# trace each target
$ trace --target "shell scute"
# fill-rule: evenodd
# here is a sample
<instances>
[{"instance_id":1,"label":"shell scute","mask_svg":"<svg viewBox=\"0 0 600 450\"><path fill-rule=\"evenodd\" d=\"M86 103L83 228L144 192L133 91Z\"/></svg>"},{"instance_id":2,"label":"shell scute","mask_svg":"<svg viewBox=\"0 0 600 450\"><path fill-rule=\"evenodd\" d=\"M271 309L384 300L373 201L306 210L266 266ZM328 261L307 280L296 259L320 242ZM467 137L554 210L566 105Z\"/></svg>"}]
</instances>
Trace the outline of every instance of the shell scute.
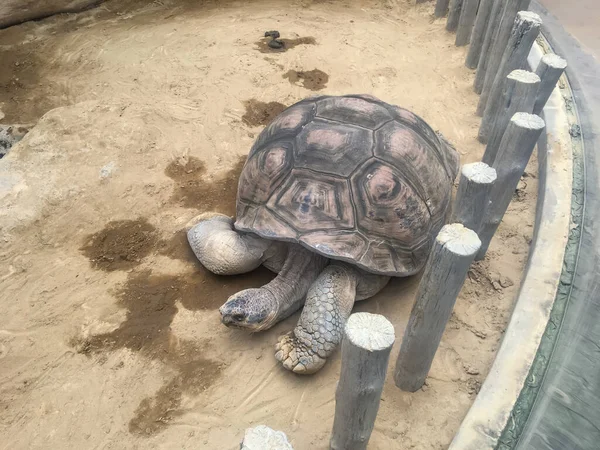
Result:
<instances>
[{"instance_id":1,"label":"shell scute","mask_svg":"<svg viewBox=\"0 0 600 450\"><path fill-rule=\"evenodd\" d=\"M371 131L345 124L330 123L316 119L305 126L296 138L296 158L295 163L296 167L303 167L344 177L349 175L363 162L372 157L373 135Z\"/></svg>"},{"instance_id":2,"label":"shell scute","mask_svg":"<svg viewBox=\"0 0 600 450\"><path fill-rule=\"evenodd\" d=\"M350 229L354 227L354 217L350 197L350 192L348 181L344 178L323 174L316 174L308 170L294 169L283 184L274 193L267 204L270 209L276 211L292 227L300 232L311 231L317 229L341 229L346 228Z\"/></svg>"},{"instance_id":3,"label":"shell scute","mask_svg":"<svg viewBox=\"0 0 600 450\"><path fill-rule=\"evenodd\" d=\"M393 120L392 114L384 107L376 103L373 100L369 101L364 97L353 97L332 97L320 100L317 104L317 117L323 118L346 124L350 124L373 130L378 128L387 122Z\"/></svg>"}]
</instances>

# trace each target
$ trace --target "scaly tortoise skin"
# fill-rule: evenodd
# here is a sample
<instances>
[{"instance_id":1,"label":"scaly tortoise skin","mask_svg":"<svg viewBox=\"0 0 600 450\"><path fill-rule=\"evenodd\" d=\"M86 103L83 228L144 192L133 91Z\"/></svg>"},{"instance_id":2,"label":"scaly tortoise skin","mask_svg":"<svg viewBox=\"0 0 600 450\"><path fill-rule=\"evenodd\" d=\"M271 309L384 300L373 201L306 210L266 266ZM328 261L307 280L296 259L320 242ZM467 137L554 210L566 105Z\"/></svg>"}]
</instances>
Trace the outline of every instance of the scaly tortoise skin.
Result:
<instances>
[{"instance_id":1,"label":"scaly tortoise skin","mask_svg":"<svg viewBox=\"0 0 600 450\"><path fill-rule=\"evenodd\" d=\"M280 113L260 134L251 150L239 180L236 220L217 214L205 214L191 223L187 238L195 254L206 268L217 274L228 275L249 272L262 264L279 275L263 288L244 290L230 297L220 310L224 325L255 331L266 330L304 306L299 322L294 330L278 340L275 356L284 367L297 373L308 374L318 371L341 342L345 325L355 301L372 297L385 286L391 276L409 276L419 271L425 263L435 237L446 221L450 208L452 185L458 171L458 156L455 150L420 118L411 112L366 95L309 97Z\"/></svg>"},{"instance_id":2,"label":"scaly tortoise skin","mask_svg":"<svg viewBox=\"0 0 600 450\"><path fill-rule=\"evenodd\" d=\"M338 97L327 96L303 100L288 108L275 118L259 136L249 155L239 181L235 229L254 233L265 238L296 242L328 258L349 262L369 272L393 276L407 276L418 272L425 263L434 237L443 226L450 203L452 183L458 171L458 154L420 118L408 110L389 105L373 97L361 95Z\"/></svg>"}]
</instances>

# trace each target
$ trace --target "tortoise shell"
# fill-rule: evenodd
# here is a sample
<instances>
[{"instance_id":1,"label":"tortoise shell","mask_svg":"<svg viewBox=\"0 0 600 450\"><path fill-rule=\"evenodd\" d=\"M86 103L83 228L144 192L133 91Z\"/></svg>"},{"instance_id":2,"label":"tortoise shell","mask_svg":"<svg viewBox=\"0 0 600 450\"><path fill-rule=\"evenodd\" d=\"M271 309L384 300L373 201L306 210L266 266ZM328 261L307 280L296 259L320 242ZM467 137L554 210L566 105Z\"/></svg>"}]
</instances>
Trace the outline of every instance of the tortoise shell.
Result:
<instances>
[{"instance_id":1,"label":"tortoise shell","mask_svg":"<svg viewBox=\"0 0 600 450\"><path fill-rule=\"evenodd\" d=\"M259 135L248 156L238 184L236 230L258 234L265 238L299 243L329 258L350 262L369 272L394 276L407 276L418 272L425 263L435 237L445 222L451 201L452 185L458 171L458 153L421 119L410 111L387 104L371 95L311 97L292 105L276 117Z\"/></svg>"}]
</instances>

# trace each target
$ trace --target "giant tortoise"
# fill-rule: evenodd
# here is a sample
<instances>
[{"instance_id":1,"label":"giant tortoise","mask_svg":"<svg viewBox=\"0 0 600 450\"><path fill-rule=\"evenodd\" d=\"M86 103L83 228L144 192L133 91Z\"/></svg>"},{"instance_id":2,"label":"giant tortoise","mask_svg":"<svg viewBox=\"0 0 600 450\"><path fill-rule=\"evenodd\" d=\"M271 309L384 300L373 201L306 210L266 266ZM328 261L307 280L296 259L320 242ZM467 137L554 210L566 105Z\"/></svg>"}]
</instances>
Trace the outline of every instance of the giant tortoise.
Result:
<instances>
[{"instance_id":1,"label":"giant tortoise","mask_svg":"<svg viewBox=\"0 0 600 450\"><path fill-rule=\"evenodd\" d=\"M304 306L296 329L278 340L275 356L288 370L306 374L318 371L341 341L344 326L355 301L372 297L386 285L390 277L412 276L423 267L436 235L446 221L450 209L452 185L458 170L458 153L421 118L409 111L366 95L310 97L284 110L259 135L249 154L239 180L235 223L230 217L209 213L198 217L188 231L188 240L199 261L209 270L217 274L230 275L249 272L262 264L279 275L262 288L244 290L230 297L220 310L224 325L255 331L266 330Z\"/></svg>"}]
</instances>

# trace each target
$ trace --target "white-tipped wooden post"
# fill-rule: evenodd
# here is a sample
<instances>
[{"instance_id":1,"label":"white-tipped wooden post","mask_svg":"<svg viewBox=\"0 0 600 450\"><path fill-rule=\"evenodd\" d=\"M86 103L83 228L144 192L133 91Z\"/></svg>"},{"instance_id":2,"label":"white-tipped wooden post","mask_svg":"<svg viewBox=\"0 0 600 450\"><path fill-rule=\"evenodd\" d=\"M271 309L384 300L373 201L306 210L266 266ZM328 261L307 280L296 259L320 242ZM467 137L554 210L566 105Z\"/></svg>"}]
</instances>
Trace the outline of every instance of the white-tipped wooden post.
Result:
<instances>
[{"instance_id":1,"label":"white-tipped wooden post","mask_svg":"<svg viewBox=\"0 0 600 450\"><path fill-rule=\"evenodd\" d=\"M436 18L440 18L445 16L448 11L449 5L450 0L437 0L435 8L434 15Z\"/></svg>"},{"instance_id":2,"label":"white-tipped wooden post","mask_svg":"<svg viewBox=\"0 0 600 450\"><path fill-rule=\"evenodd\" d=\"M533 111L534 114L540 114L556 85L559 79L567 67L567 62L562 58L556 54L548 53L543 56L536 70L536 74L540 77L541 81Z\"/></svg>"},{"instance_id":3,"label":"white-tipped wooden post","mask_svg":"<svg viewBox=\"0 0 600 450\"><path fill-rule=\"evenodd\" d=\"M508 74L504 87L501 99L498 106L495 117L491 119L493 122L492 128L484 154L482 161L489 165L493 165L500 146L500 143L511 119L515 113L520 112L531 113L533 110L540 84L540 77L534 73L524 70L516 70Z\"/></svg>"},{"instance_id":4,"label":"white-tipped wooden post","mask_svg":"<svg viewBox=\"0 0 600 450\"><path fill-rule=\"evenodd\" d=\"M446 25L446 30L451 32L456 31L459 21L463 4L463 0L451 0L449 10L448 17Z\"/></svg>"},{"instance_id":5,"label":"white-tipped wooden post","mask_svg":"<svg viewBox=\"0 0 600 450\"><path fill-rule=\"evenodd\" d=\"M484 85L490 53L493 46L495 36L503 14L504 4L502 0L493 0L492 8L490 12L490 16L486 30L484 42L482 46L478 63L476 76L474 84L474 89L476 93L481 94Z\"/></svg>"},{"instance_id":6,"label":"white-tipped wooden post","mask_svg":"<svg viewBox=\"0 0 600 450\"><path fill-rule=\"evenodd\" d=\"M429 371L447 323L472 261L480 247L480 241L476 233L460 224L451 224L443 227L435 240L419 286L416 299L406 328L395 368L395 384L404 391L414 392L422 387Z\"/></svg>"},{"instance_id":7,"label":"white-tipped wooden post","mask_svg":"<svg viewBox=\"0 0 600 450\"><path fill-rule=\"evenodd\" d=\"M491 189L497 177L495 169L482 162L474 162L476 163L466 164L461 168L461 175L456 197L453 213L453 223L459 223L472 230L477 232L481 227L486 209L489 202Z\"/></svg>"},{"instance_id":8,"label":"white-tipped wooden post","mask_svg":"<svg viewBox=\"0 0 600 450\"><path fill-rule=\"evenodd\" d=\"M545 127L544 121L537 115L519 112L513 116L505 133L493 166L497 173L497 180L490 193L490 203L485 215L479 234L482 244L476 258L480 260L484 258L493 237L511 201L519 181L523 174L540 135Z\"/></svg>"},{"instance_id":9,"label":"white-tipped wooden post","mask_svg":"<svg viewBox=\"0 0 600 450\"><path fill-rule=\"evenodd\" d=\"M456 46L464 46L469 44L479 5L480 0L463 0L463 3L460 16L455 43Z\"/></svg>"},{"instance_id":10,"label":"white-tipped wooden post","mask_svg":"<svg viewBox=\"0 0 600 450\"><path fill-rule=\"evenodd\" d=\"M526 11L529 6L530 0L506 0L503 10L502 17L495 32L492 43L489 51L484 83L477 111L479 115L483 114L487 104L489 95L503 58L519 11ZM503 78L511 71L509 70L504 74Z\"/></svg>"},{"instance_id":11,"label":"white-tipped wooden post","mask_svg":"<svg viewBox=\"0 0 600 450\"><path fill-rule=\"evenodd\" d=\"M478 135L479 140L485 144L488 140L491 132L493 128L502 97L503 88L508 74L517 69L524 69L527 65L527 58L536 39L539 34L541 25L541 19L537 14L527 11L518 12L517 18L514 23L509 42L505 49L503 56L492 85L489 90L482 121Z\"/></svg>"},{"instance_id":12,"label":"white-tipped wooden post","mask_svg":"<svg viewBox=\"0 0 600 450\"><path fill-rule=\"evenodd\" d=\"M491 13L494 2L494 0L481 0L470 40L470 45L465 64L468 68L473 69L477 67L483 46L484 43L486 30L489 23Z\"/></svg>"},{"instance_id":13,"label":"white-tipped wooden post","mask_svg":"<svg viewBox=\"0 0 600 450\"><path fill-rule=\"evenodd\" d=\"M241 444L241 450L294 450L288 441L287 436L282 431L276 431L264 425L259 425L255 427L247 429L243 440Z\"/></svg>"},{"instance_id":14,"label":"white-tipped wooden post","mask_svg":"<svg viewBox=\"0 0 600 450\"><path fill-rule=\"evenodd\" d=\"M342 361L340 378L336 392L335 416L330 444L331 450L365 450L372 432L379 407L391 350L395 338L394 327L384 316L367 313L355 313L350 316L345 327L345 333L342 344Z\"/></svg>"}]
</instances>

